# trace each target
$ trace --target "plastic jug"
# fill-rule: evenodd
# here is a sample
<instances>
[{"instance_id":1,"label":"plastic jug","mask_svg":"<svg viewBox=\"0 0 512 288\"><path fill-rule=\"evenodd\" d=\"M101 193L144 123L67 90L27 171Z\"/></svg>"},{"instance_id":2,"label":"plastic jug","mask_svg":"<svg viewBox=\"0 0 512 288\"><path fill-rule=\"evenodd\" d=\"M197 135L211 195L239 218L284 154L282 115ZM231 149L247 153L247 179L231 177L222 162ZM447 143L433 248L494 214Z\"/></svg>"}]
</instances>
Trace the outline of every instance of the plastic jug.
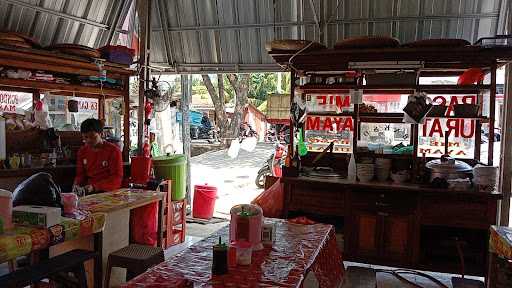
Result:
<instances>
[{"instance_id":1,"label":"plastic jug","mask_svg":"<svg viewBox=\"0 0 512 288\"><path fill-rule=\"evenodd\" d=\"M3 221L4 229L9 229L13 227L12 222L12 194L11 192L6 190L0 189L0 217Z\"/></svg>"}]
</instances>

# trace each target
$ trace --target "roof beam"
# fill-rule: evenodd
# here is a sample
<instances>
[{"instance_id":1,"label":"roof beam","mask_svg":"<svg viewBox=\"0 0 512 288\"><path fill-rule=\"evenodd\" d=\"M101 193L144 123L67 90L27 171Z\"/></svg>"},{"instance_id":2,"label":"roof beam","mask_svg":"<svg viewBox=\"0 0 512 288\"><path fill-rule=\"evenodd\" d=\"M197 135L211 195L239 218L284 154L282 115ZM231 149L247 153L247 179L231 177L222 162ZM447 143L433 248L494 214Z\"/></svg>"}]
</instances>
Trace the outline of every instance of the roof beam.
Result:
<instances>
[{"instance_id":1,"label":"roof beam","mask_svg":"<svg viewBox=\"0 0 512 288\"><path fill-rule=\"evenodd\" d=\"M126 15L129 8L131 6L132 0L120 0L119 6L116 12L116 14L112 22L110 28L109 26L107 41L106 39L105 45L110 45L119 24L120 19L123 12L126 12L125 16Z\"/></svg>"},{"instance_id":2,"label":"roof beam","mask_svg":"<svg viewBox=\"0 0 512 288\"><path fill-rule=\"evenodd\" d=\"M155 5L155 7L163 29L164 44L165 52L168 64L170 65L174 62L174 58L172 54L172 50L171 43L169 37L168 24L169 24L168 20L167 13L168 10L166 6L165 1L160 0L156 0Z\"/></svg>"},{"instance_id":3,"label":"roof beam","mask_svg":"<svg viewBox=\"0 0 512 288\"><path fill-rule=\"evenodd\" d=\"M221 30L243 29L252 28L262 28L285 27L293 26L316 25L318 24L314 21L300 21L296 22L263 23L245 24L237 24L218 26L197 26L175 27L167 27L167 30L172 33L190 31ZM416 16L397 16L393 17L360 18L344 19L334 19L331 23L327 23L328 25L351 24L365 22L377 23L395 21L416 21L420 18ZM460 15L456 14L444 15L430 15L422 16L421 19L425 21L434 20L444 20L461 19L470 20L474 19L495 18L495 19L499 18L499 12L490 12L492 13L473 14L469 13ZM163 30L163 28L155 28L151 30L157 32Z\"/></svg>"}]
</instances>

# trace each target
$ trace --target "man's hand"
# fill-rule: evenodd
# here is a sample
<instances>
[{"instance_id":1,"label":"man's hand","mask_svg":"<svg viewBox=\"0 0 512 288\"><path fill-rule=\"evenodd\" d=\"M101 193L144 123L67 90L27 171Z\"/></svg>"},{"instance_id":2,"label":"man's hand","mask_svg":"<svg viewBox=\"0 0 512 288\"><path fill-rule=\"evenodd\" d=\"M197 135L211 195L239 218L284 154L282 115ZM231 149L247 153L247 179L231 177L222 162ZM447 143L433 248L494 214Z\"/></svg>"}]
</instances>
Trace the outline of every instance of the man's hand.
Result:
<instances>
[{"instance_id":1,"label":"man's hand","mask_svg":"<svg viewBox=\"0 0 512 288\"><path fill-rule=\"evenodd\" d=\"M91 185L87 185L84 187L86 194L90 194L94 192L94 187Z\"/></svg>"},{"instance_id":2,"label":"man's hand","mask_svg":"<svg viewBox=\"0 0 512 288\"><path fill-rule=\"evenodd\" d=\"M85 188L75 184L76 185L73 185L72 189L72 193L76 194L78 197L82 197L85 196L86 193Z\"/></svg>"}]
</instances>

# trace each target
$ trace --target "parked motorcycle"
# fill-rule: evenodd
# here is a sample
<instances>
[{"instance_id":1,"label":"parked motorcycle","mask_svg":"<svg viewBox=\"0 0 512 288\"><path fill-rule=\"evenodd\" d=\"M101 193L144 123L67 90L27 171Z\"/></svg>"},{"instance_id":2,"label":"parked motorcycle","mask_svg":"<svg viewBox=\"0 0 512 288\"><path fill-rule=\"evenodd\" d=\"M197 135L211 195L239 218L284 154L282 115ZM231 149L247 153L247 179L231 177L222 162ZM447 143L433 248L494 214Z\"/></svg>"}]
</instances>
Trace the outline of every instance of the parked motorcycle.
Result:
<instances>
[{"instance_id":1,"label":"parked motorcycle","mask_svg":"<svg viewBox=\"0 0 512 288\"><path fill-rule=\"evenodd\" d=\"M274 151L267 160L262 168L258 171L257 176L255 180L255 183L258 188L264 188L266 176L282 177L282 167L284 164L287 152L287 147L284 145L277 142L275 145L275 149Z\"/></svg>"}]
</instances>

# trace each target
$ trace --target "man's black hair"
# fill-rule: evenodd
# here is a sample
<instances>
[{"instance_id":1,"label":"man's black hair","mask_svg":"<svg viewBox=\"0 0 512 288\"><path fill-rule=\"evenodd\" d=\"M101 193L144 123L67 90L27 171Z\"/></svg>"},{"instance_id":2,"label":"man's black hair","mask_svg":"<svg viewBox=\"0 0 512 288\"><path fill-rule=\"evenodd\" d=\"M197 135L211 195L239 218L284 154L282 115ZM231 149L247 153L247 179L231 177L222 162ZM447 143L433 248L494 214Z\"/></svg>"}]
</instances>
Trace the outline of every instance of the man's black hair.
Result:
<instances>
[{"instance_id":1,"label":"man's black hair","mask_svg":"<svg viewBox=\"0 0 512 288\"><path fill-rule=\"evenodd\" d=\"M103 129L103 125L101 121L97 119L92 118L88 118L90 119L87 119L81 123L80 132L83 133L93 132L102 133Z\"/></svg>"}]
</instances>

